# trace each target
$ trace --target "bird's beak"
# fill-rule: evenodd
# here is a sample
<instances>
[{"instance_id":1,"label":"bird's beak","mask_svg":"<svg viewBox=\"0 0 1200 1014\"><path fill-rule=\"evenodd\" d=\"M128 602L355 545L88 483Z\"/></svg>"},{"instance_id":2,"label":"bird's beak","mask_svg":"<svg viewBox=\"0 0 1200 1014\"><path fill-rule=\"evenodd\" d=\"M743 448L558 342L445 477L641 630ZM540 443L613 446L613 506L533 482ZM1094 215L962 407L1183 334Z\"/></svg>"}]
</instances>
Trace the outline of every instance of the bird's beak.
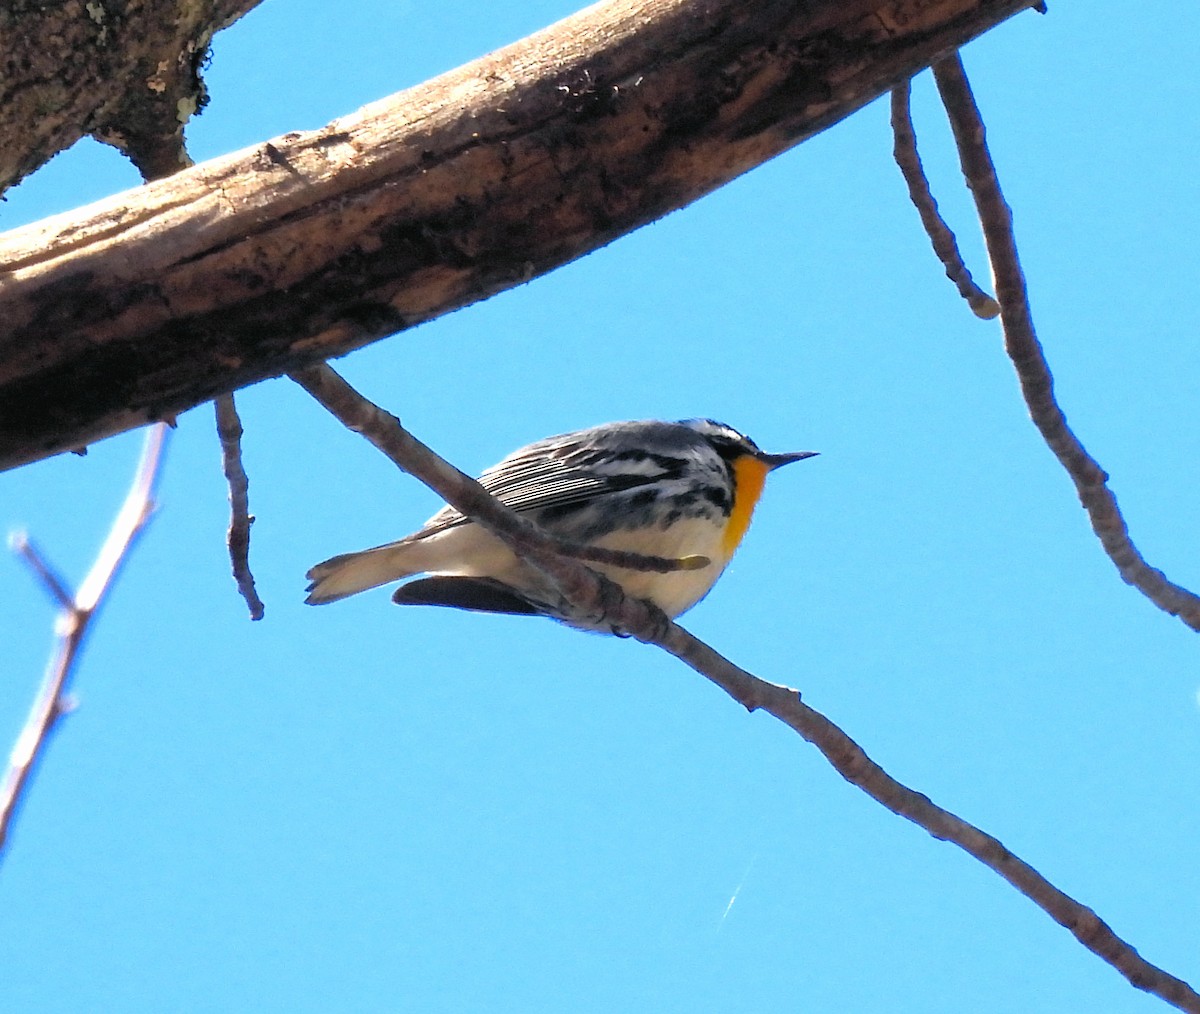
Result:
<instances>
[{"instance_id":1,"label":"bird's beak","mask_svg":"<svg viewBox=\"0 0 1200 1014\"><path fill-rule=\"evenodd\" d=\"M817 456L820 452L803 451L790 453L772 454L760 454L758 458L772 470L790 463Z\"/></svg>"}]
</instances>

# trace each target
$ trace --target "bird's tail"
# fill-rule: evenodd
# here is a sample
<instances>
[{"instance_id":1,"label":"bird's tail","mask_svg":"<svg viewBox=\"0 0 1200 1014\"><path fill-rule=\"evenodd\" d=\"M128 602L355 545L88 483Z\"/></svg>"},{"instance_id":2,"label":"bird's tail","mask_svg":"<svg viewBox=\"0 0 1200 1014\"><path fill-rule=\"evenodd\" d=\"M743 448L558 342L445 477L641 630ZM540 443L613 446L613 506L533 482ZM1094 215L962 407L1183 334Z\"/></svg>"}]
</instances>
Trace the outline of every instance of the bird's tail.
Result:
<instances>
[{"instance_id":1,"label":"bird's tail","mask_svg":"<svg viewBox=\"0 0 1200 1014\"><path fill-rule=\"evenodd\" d=\"M336 556L314 566L306 575L310 582L306 603L316 605L330 603L372 588L395 581L421 571L423 567L414 565L411 542L401 541L366 550Z\"/></svg>"}]
</instances>

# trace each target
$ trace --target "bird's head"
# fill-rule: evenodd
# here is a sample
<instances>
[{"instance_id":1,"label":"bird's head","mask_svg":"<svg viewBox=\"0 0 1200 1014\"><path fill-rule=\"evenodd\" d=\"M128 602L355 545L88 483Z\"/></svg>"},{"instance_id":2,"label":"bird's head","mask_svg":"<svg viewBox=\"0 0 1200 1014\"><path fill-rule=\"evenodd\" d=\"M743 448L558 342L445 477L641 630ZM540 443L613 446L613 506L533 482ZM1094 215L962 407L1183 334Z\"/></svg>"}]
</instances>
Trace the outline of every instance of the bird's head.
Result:
<instances>
[{"instance_id":1,"label":"bird's head","mask_svg":"<svg viewBox=\"0 0 1200 1014\"><path fill-rule=\"evenodd\" d=\"M766 466L768 471L793 462L816 456L819 452L803 451L772 454L762 451L752 439L726 424L710 419L681 420L680 424L701 435L717 452L722 458L731 463L741 458L752 458Z\"/></svg>"}]
</instances>

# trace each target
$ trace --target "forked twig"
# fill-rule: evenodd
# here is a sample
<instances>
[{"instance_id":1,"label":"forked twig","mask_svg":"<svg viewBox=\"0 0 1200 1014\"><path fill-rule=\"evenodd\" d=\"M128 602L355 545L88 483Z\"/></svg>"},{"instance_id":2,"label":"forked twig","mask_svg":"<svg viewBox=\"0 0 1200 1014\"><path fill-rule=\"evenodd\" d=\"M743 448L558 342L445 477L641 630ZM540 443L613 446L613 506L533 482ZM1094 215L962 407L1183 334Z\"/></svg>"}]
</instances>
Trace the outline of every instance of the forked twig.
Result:
<instances>
[{"instance_id":1,"label":"forked twig","mask_svg":"<svg viewBox=\"0 0 1200 1014\"><path fill-rule=\"evenodd\" d=\"M14 745L0 790L0 855L4 849L33 772L59 719L70 710L69 686L74 667L90 625L139 534L143 531L154 509L154 493L168 433L167 424L158 423L148 429L135 477L125 500L92 566L73 597L42 555L22 533L11 539L13 550L27 562L60 609L56 624L57 644L28 717Z\"/></svg>"},{"instance_id":2,"label":"forked twig","mask_svg":"<svg viewBox=\"0 0 1200 1014\"><path fill-rule=\"evenodd\" d=\"M1017 372L1020 386L1033 422L1074 483L1081 502L1104 549L1123 578L1163 610L1178 617L1193 630L1200 630L1200 597L1167 579L1162 572L1148 565L1132 541L1115 497L1107 485L1108 475L1082 445L1069 426L1055 398L1053 379L1035 330L1013 230L1011 210L1004 199L986 141L985 128L960 59L956 54L933 66L934 77L951 124L966 181L976 205L994 277L1006 350Z\"/></svg>"},{"instance_id":3,"label":"forked twig","mask_svg":"<svg viewBox=\"0 0 1200 1014\"><path fill-rule=\"evenodd\" d=\"M227 535L227 543L233 575L239 592L249 608L251 621L261 620L266 608L257 594L254 577L249 565L250 528L254 519L249 513L248 487L249 481L242 462L241 449L242 428L233 393L214 398L217 431L221 446L223 471L229 488L230 519Z\"/></svg>"},{"instance_id":4,"label":"forked twig","mask_svg":"<svg viewBox=\"0 0 1200 1014\"><path fill-rule=\"evenodd\" d=\"M955 236L940 213L918 153L910 106L911 82L907 81L893 89L891 95L891 123L894 140L894 158L906 182L911 200L918 212L928 237L948 276L978 318L993 319L1001 312L998 303L976 284L960 253Z\"/></svg>"},{"instance_id":5,"label":"forked twig","mask_svg":"<svg viewBox=\"0 0 1200 1014\"><path fill-rule=\"evenodd\" d=\"M645 642L658 644L714 683L749 710L761 709L776 717L817 747L842 776L892 811L916 823L938 839L950 841L999 874L1139 988L1152 992L1183 1010L1200 1014L1200 997L1186 983L1145 960L1090 909L1066 895L995 839L889 776L842 729L803 703L797 691L761 680L738 667L666 617L650 603L624 596L619 588L575 561L558 556L554 540L495 500L477 484L406 432L395 417L366 400L327 366L315 366L291 376L350 429L364 436L402 469L424 482L453 506L487 527L518 553L556 580L565 596L586 616L603 616L606 623Z\"/></svg>"}]
</instances>

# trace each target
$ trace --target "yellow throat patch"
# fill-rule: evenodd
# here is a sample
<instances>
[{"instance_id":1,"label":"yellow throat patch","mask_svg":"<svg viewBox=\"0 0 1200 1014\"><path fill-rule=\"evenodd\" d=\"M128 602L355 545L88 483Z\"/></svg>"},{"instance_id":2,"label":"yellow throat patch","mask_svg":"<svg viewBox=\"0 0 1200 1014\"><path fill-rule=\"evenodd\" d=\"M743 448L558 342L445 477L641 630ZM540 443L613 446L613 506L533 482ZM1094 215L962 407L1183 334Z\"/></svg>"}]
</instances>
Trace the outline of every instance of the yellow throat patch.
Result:
<instances>
[{"instance_id":1,"label":"yellow throat patch","mask_svg":"<svg viewBox=\"0 0 1200 1014\"><path fill-rule=\"evenodd\" d=\"M734 501L722 538L722 549L727 559L732 556L749 527L753 512L762 492L770 467L750 454L737 458L733 463L735 486Z\"/></svg>"}]
</instances>

